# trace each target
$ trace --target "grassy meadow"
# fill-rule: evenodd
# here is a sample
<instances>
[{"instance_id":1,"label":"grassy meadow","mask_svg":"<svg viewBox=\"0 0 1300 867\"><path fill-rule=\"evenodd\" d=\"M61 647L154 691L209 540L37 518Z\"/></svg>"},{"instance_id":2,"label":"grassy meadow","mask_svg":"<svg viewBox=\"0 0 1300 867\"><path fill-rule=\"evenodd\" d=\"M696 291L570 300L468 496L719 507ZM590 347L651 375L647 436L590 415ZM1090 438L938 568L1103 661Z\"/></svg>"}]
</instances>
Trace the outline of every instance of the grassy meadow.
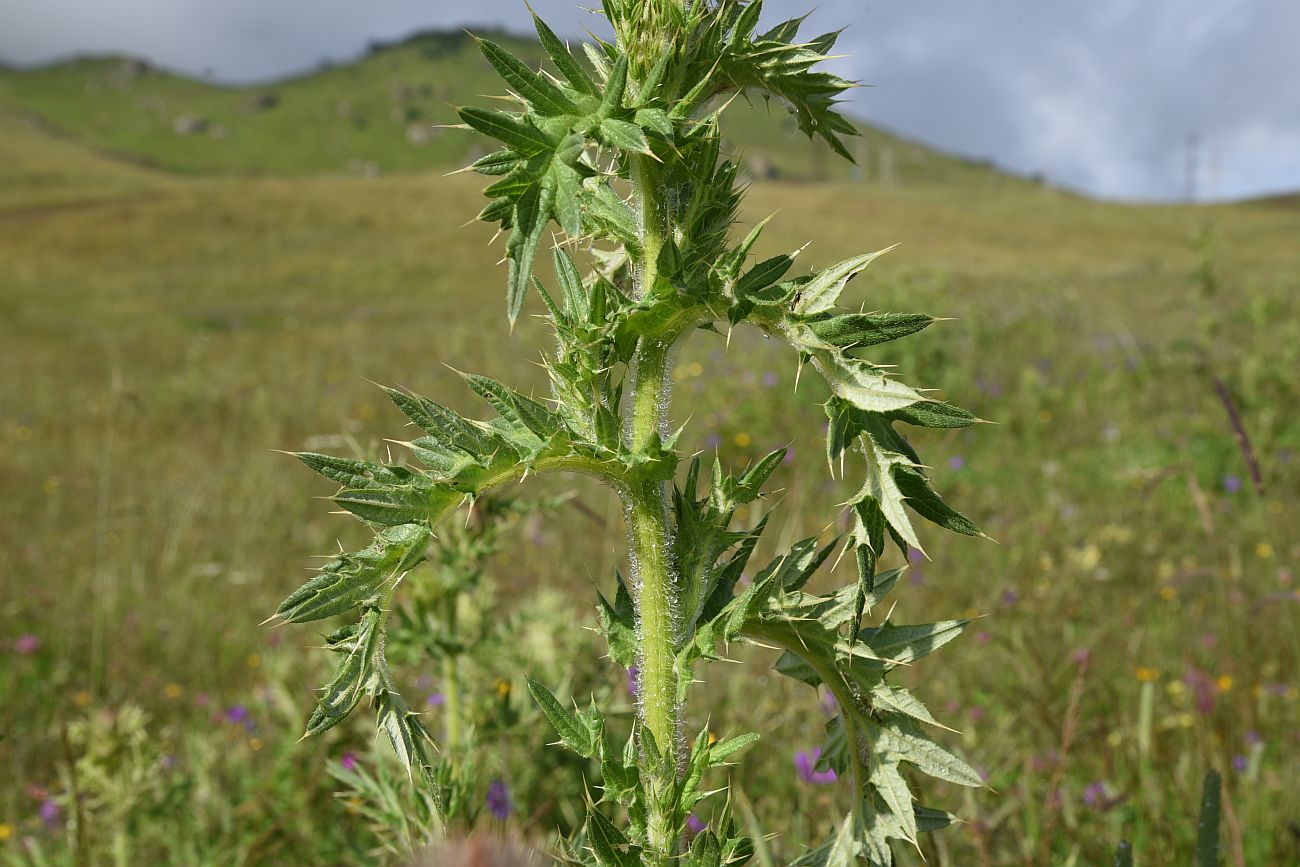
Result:
<instances>
[{"instance_id":1,"label":"grassy meadow","mask_svg":"<svg viewBox=\"0 0 1300 867\"><path fill-rule=\"evenodd\" d=\"M0 76L0 551L0 864L404 864L381 850L393 835L376 809L347 789L345 767L393 776L367 714L313 741L297 742L324 665L314 630L258 626L322 553L363 541L363 530L319 500L333 489L275 449L374 455L407 434L374 382L405 386L466 412L478 409L449 365L542 390L537 354L549 338L528 316L507 333L499 245L476 223L480 179L436 170L468 149L448 132L408 154L374 136L329 153L304 114L275 121L304 129L278 147L275 131L245 150L234 134L249 93L174 80L233 130L228 141L153 131L121 105L78 118L71 66ZM955 318L880 356L995 425L921 434L940 489L996 542L928 534L930 561L914 563L897 598L899 621L987 614L959 641L905 678L954 733L946 741L987 776L987 789L933 792L967 822L924 844L929 864L1106 864L1119 839L1131 840L1141 866L1190 862L1201 779L1211 767L1224 772L1223 863L1293 865L1300 857L1300 632L1296 631L1300 511L1300 209L1294 201L1148 208L1093 202L927 153L896 183L761 181L748 192L746 222L777 212L760 254L816 242L802 256L809 267L901 241L850 288L867 307ZM498 723L475 773L509 789L507 819L490 821L537 840L575 820L552 789L595 777L545 746L554 736L529 708L526 674L633 711L620 669L605 659L595 624L593 585L608 593L625 537L617 503L584 481L552 480L531 490L574 498L522 523L488 568L515 646L474 667L472 701ZM700 332L674 364L676 419L696 449L741 464L790 443L766 548L836 529L840 487L825 471L818 386L795 382L795 359L749 332L725 339ZM731 777L766 866L824 836L845 792L799 778L794 756L819 744L824 716L812 691L785 678L713 665L689 712L691 728L764 732ZM402 62L410 46L279 87L287 112L298 89L321 95L367 82L381 122L388 81L363 65ZM437 672L413 664L398 674L438 727ZM1263 478L1256 489L1231 417L1247 431ZM378 178L348 171L346 155L385 163Z\"/></svg>"}]
</instances>

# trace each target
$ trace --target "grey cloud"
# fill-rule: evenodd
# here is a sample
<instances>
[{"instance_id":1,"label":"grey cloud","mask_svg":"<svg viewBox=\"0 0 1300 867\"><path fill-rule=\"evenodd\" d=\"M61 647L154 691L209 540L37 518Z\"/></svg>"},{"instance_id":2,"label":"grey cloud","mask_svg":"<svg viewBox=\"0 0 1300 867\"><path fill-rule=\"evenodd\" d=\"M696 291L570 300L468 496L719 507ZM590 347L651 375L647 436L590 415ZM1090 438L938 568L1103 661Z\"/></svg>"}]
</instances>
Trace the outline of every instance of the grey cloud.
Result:
<instances>
[{"instance_id":1,"label":"grey cloud","mask_svg":"<svg viewBox=\"0 0 1300 867\"><path fill-rule=\"evenodd\" d=\"M1043 172L1053 180L1099 195L1128 198L1174 198L1182 194L1187 135L1200 136L1201 193L1234 196L1300 188L1300 4L1292 0L979 0L822 0L809 25L824 30L850 23L841 45L849 57L834 62L842 73L874 86L855 92L855 113L927 143L1026 172ZM354 57L370 39L394 39L423 28L479 25L525 30L528 18L522 0L344 2L340 0L116 0L0 0L0 58L28 64L80 52L122 52L143 55L158 63L196 73L212 68L222 80L258 80L307 69L323 58ZM534 0L533 6L559 30L576 35L600 22L571 0ZM767 18L802 13L814 0L767 0Z\"/></svg>"}]
</instances>

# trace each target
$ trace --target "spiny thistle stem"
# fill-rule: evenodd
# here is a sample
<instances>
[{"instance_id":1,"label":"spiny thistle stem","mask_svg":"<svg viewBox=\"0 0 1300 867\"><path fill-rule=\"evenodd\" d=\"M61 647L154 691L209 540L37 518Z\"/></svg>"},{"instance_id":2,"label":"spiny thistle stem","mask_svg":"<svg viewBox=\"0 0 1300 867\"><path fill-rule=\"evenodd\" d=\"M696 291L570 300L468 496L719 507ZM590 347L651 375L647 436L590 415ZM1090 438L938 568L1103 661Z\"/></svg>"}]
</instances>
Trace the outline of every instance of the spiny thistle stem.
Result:
<instances>
[{"instance_id":1,"label":"spiny thistle stem","mask_svg":"<svg viewBox=\"0 0 1300 867\"><path fill-rule=\"evenodd\" d=\"M672 768L678 768L679 729L675 659L678 604L668 521L668 503L662 482L643 482L632 487L627 494L627 513L637 585L637 611L640 625L638 654L640 717ZM634 453L645 453L656 439L666 413L667 343L642 338L636 352L630 415L625 424L629 433L629 445ZM641 240L644 255L636 282L642 298L655 296L658 282L658 258L663 245L664 221L662 199L649 158L633 158L631 173L634 200L640 204ZM652 804L647 829L652 850L659 858L670 858L676 850L671 816Z\"/></svg>"},{"instance_id":2,"label":"spiny thistle stem","mask_svg":"<svg viewBox=\"0 0 1300 867\"><path fill-rule=\"evenodd\" d=\"M359 620L326 639L340 661L307 725L312 734L334 727L368 694L401 761L436 787L429 734L400 697L383 658L385 621L397 579L423 561L436 527L451 513L504 484L549 471L581 472L609 484L626 505L633 589L619 581L613 603L602 594L598 609L611 660L639 670L638 742L616 741L596 703L577 710L531 678L527 688L567 748L602 768L601 796L565 850L567 862L611 867L741 863L752 849L723 804L683 853L691 811L718 791L700 783L759 737L752 732L715 741L705 729L686 747L681 708L696 665L723 658L728 643L742 641L783 650L776 671L833 694L837 701L820 762L850 785L850 811L832 836L797 864L893 864L892 840L910 843L953 822L951 814L917 805L904 767L960 785L980 786L980 774L925 733L937 721L891 674L957 638L968 621L865 627L864 620L898 584L902 569L876 571L889 539L904 553L922 545L908 510L958 534L979 535L977 527L938 496L905 428L968 428L975 416L906 385L874 358L875 347L923 330L936 320L922 314L853 312L857 302L841 303L848 283L884 251L865 254L791 278L797 251L751 262L763 223L739 240L732 236L743 190L738 164L722 151L721 114L736 94L753 94L789 105L801 131L850 159L842 138L857 132L836 108L851 83L819 69L838 33L807 39L797 18L760 31L761 0L602 0L617 39L586 46L586 65L539 19L536 31L555 72L538 71L488 39L478 45L512 91L517 111L459 108L465 126L501 143L471 167L493 180L481 218L507 229L506 311L512 322L536 288L559 343L545 362L552 386L547 403L483 376L465 375L467 383L497 414L489 421L470 420L426 398L389 390L395 405L425 434L406 444L425 470L303 453L304 463L343 486L333 500L377 531L373 545L332 559L276 612L281 619L307 623L360 609ZM784 461L781 448L732 473L720 458L704 474L696 457L681 478L675 437L665 434L668 361L676 344L703 331L716 335L746 324L787 345L826 382L826 455L832 465L860 452L867 480L850 505L850 533L830 541L804 538L761 569L747 566L766 524L733 527ZM809 580L841 543L854 551L858 575L830 594L808 591ZM538 247L553 222L567 239L553 250L554 284L549 288L534 276ZM605 265L584 278L570 250L590 239ZM448 719L447 740L471 740Z\"/></svg>"}]
</instances>

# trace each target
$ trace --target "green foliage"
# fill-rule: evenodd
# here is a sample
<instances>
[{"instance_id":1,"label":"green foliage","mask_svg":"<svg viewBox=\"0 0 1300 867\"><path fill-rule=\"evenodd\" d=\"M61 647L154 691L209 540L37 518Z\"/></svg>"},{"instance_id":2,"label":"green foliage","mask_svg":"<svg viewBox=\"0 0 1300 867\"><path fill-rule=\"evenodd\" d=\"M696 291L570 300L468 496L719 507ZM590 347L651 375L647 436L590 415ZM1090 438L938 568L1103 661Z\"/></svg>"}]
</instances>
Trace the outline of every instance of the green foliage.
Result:
<instances>
[{"instance_id":1,"label":"green foliage","mask_svg":"<svg viewBox=\"0 0 1300 867\"><path fill-rule=\"evenodd\" d=\"M937 722L915 696L887 678L958 637L966 621L864 627L862 620L898 582L898 571L876 573L887 535L904 551L921 546L907 510L960 534L980 532L934 492L913 447L894 426L964 427L975 417L905 385L860 353L925 329L930 316L841 310L846 284L881 254L871 253L789 280L798 253L774 256L746 267L763 226L734 246L729 239L741 196L736 167L721 154L720 101L743 92L787 103L804 131L848 156L840 137L854 132L834 106L849 83L815 68L835 41L835 33L801 42L796 19L757 36L761 3L607 0L604 8L617 40L585 46L593 78L540 21L537 32L560 76L536 70L493 41L478 41L484 56L510 87L517 111L460 108L463 125L498 141L502 148L472 166L491 178L482 219L507 230L507 316L513 325L534 285L556 334L557 348L543 362L553 388L545 403L481 375L462 375L497 416L475 422L423 397L390 390L392 401L425 435L406 444L423 470L301 455L307 465L343 486L333 501L379 532L370 548L334 559L277 612L283 620L311 620L361 608L359 625L341 628L327 643L342 658L308 725L309 735L332 727L369 694L400 761L438 790L429 752L433 739L396 693L384 655L386 622L396 586L419 562L443 519L501 485L549 469L584 473L608 484L625 501L631 538L632 587L618 575L613 604L601 595L598 614L612 660L637 668L640 711L626 742L616 744L596 703L572 710L536 679L527 688L566 748L601 769L602 797L587 804L585 825L566 847L572 861L603 866L744 863L754 850L724 809L712 828L681 847L691 810L712 794L703 780L756 738L755 734L715 742L706 727L683 749L681 712L698 663L717 659L735 641L780 648L776 671L834 694L840 711L829 723L821 763L849 780L853 810L829 840L799 863L891 865L891 838L910 842L953 821L948 813L917 806L903 767L959 785L980 786L980 775L924 732ZM848 505L853 524L846 539L799 541L742 588L741 579L766 524L734 530L738 509L756 502L786 453L778 449L733 475L717 459L702 492L698 457L669 491L679 461L664 409L668 352L689 334L748 325L784 341L827 382L827 456L834 469L855 446L864 460L865 482ZM841 542L858 563L858 581L826 595L804 589ZM554 250L555 295L532 275L540 241L553 220L561 231ZM584 279L572 254L584 246L597 265Z\"/></svg>"}]
</instances>

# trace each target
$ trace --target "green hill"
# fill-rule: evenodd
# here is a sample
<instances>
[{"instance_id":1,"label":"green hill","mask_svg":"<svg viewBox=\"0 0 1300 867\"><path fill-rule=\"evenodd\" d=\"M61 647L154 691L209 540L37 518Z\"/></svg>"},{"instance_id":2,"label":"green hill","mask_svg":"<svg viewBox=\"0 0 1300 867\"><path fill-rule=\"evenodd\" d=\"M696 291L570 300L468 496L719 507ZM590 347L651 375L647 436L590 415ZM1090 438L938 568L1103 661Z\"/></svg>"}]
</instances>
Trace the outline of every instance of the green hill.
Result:
<instances>
[{"instance_id":1,"label":"green hill","mask_svg":"<svg viewBox=\"0 0 1300 867\"><path fill-rule=\"evenodd\" d=\"M75 142L66 140L30 121L7 113L0 108L0 212L90 203L149 193L167 185L169 180L165 175L96 153Z\"/></svg>"},{"instance_id":2,"label":"green hill","mask_svg":"<svg viewBox=\"0 0 1300 867\"><path fill-rule=\"evenodd\" d=\"M483 95L503 93L503 85L465 33L423 33L396 43L375 46L357 61L257 86L223 86L155 68L141 61L122 57L83 58L28 70L0 67L0 109L32 115L64 134L98 150L171 171L195 174L368 174L457 168L482 150L483 145L468 133L436 127L457 121L451 106L479 101ZM732 143L754 175L801 180L858 177L887 184L946 183L1001 183L1010 179L987 165L956 159L864 124L864 138L856 144L865 169L846 166L796 132L792 121L773 123L767 114L785 115L782 107L736 101L727 113ZM535 42L503 34L490 34L533 65L540 65L542 53Z\"/></svg>"}]
</instances>

